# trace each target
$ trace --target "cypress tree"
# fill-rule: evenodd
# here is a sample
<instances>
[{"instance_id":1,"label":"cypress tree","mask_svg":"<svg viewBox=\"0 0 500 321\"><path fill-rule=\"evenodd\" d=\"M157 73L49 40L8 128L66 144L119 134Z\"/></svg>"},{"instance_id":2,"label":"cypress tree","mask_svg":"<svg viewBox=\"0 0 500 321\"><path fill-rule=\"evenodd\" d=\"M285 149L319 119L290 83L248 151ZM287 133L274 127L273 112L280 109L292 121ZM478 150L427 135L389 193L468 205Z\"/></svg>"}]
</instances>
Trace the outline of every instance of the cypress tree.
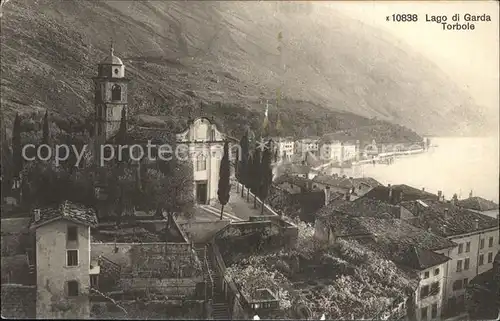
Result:
<instances>
[{"instance_id":1,"label":"cypress tree","mask_svg":"<svg viewBox=\"0 0 500 321\"><path fill-rule=\"evenodd\" d=\"M248 132L246 132L244 136L241 138L240 142L241 154L241 158L239 166L238 165L239 179L240 183L244 186L247 186L247 182L248 178L247 176L248 172L249 160L249 149ZM243 198L243 194L244 192L242 187L241 195Z\"/></svg>"},{"instance_id":2,"label":"cypress tree","mask_svg":"<svg viewBox=\"0 0 500 321\"><path fill-rule=\"evenodd\" d=\"M272 172L271 163L272 159L271 150L271 142L270 140L263 151L261 167L260 173L261 181L260 187L261 185L259 196L262 202L261 215L263 214L264 206L264 202L268 196L270 187L272 182Z\"/></svg>"},{"instance_id":3,"label":"cypress tree","mask_svg":"<svg viewBox=\"0 0 500 321\"><path fill-rule=\"evenodd\" d=\"M261 152L260 148L256 148L254 153L252 171L252 182L250 187L252 192L254 195L254 208L256 208L256 197L259 196L261 181Z\"/></svg>"},{"instance_id":4,"label":"cypress tree","mask_svg":"<svg viewBox=\"0 0 500 321\"><path fill-rule=\"evenodd\" d=\"M251 188L253 177L253 156L249 154L248 161L247 159L247 164L245 167L245 187L247 187L247 203L249 200L249 193Z\"/></svg>"},{"instance_id":5,"label":"cypress tree","mask_svg":"<svg viewBox=\"0 0 500 321\"><path fill-rule=\"evenodd\" d=\"M13 126L12 139L13 162L13 167L14 171L13 173L14 177L18 177L23 168L22 148L21 143L21 122L18 112L16 115Z\"/></svg>"},{"instance_id":6,"label":"cypress tree","mask_svg":"<svg viewBox=\"0 0 500 321\"><path fill-rule=\"evenodd\" d=\"M219 175L218 191L217 192L219 201L222 206L220 219L223 220L223 210L225 206L229 200L230 196L230 174L229 151L229 144L227 140L224 145L224 152L223 157L221 161Z\"/></svg>"}]
</instances>

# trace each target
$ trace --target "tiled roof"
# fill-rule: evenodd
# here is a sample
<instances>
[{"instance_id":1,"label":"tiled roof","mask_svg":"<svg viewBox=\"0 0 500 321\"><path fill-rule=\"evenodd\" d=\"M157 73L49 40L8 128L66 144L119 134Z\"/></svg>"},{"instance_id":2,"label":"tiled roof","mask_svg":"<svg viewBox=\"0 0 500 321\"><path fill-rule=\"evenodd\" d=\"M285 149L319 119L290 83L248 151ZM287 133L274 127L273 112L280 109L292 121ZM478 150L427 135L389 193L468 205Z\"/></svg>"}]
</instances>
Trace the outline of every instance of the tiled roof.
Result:
<instances>
[{"instance_id":1,"label":"tiled roof","mask_svg":"<svg viewBox=\"0 0 500 321\"><path fill-rule=\"evenodd\" d=\"M397 263L419 270L445 262L449 259L446 256L431 252L433 251L457 246L454 242L424 230L415 227L399 219L385 219L369 217L358 217L336 216L333 220L332 230L339 237L355 237L359 242L368 246L372 249L382 253Z\"/></svg>"},{"instance_id":2,"label":"tiled roof","mask_svg":"<svg viewBox=\"0 0 500 321\"><path fill-rule=\"evenodd\" d=\"M97 225L97 219L96 214L94 209L86 207L82 205L76 204L68 201L64 201L60 206L56 207L52 207L44 208L40 209L40 220L36 222L32 219L32 227L37 227L59 219L66 219L78 223L89 226L93 226Z\"/></svg>"},{"instance_id":3,"label":"tiled roof","mask_svg":"<svg viewBox=\"0 0 500 321\"><path fill-rule=\"evenodd\" d=\"M408 221L415 226L425 229L431 229L433 233L446 237L450 236L463 234L486 229L498 227L498 223L495 218L455 206L449 203L442 203L444 202L426 200L422 202L414 201L402 202L400 205L410 211L415 217ZM477 220L478 228L475 227L475 220ZM420 203L424 203L427 207L424 206Z\"/></svg>"},{"instance_id":4,"label":"tiled roof","mask_svg":"<svg viewBox=\"0 0 500 321\"><path fill-rule=\"evenodd\" d=\"M136 142L147 142L149 139L153 142L157 142L166 143L175 138L175 134L170 131L169 129L165 128L152 128L136 126L128 130L127 135L130 140Z\"/></svg>"},{"instance_id":5,"label":"tiled roof","mask_svg":"<svg viewBox=\"0 0 500 321\"><path fill-rule=\"evenodd\" d=\"M331 203L323 208L319 214L325 216L338 214L359 217L374 217L397 218L399 217L400 209L399 207L380 201L362 197L352 201L340 200Z\"/></svg>"},{"instance_id":6,"label":"tiled roof","mask_svg":"<svg viewBox=\"0 0 500 321\"><path fill-rule=\"evenodd\" d=\"M362 184L364 184L374 188L381 185L379 182L372 178L368 177L361 178L337 177L329 175L318 175L313 178L313 181L324 184L326 184L331 186L343 188L347 189L352 188L358 188Z\"/></svg>"},{"instance_id":7,"label":"tiled roof","mask_svg":"<svg viewBox=\"0 0 500 321\"><path fill-rule=\"evenodd\" d=\"M309 179L292 175L288 174L284 174L276 179L274 182L275 184L290 183L305 189L309 189L312 182Z\"/></svg>"},{"instance_id":8,"label":"tiled roof","mask_svg":"<svg viewBox=\"0 0 500 321\"><path fill-rule=\"evenodd\" d=\"M383 201L388 202L398 203L402 201L411 201L419 199L425 200L429 199L433 200L437 200L437 195L420 190L407 185L402 184L392 186L392 195L390 200L389 197L389 187L380 185L375 187L370 191L363 196L366 197Z\"/></svg>"},{"instance_id":9,"label":"tiled roof","mask_svg":"<svg viewBox=\"0 0 500 321\"><path fill-rule=\"evenodd\" d=\"M444 263L450 259L443 254L439 254L432 251L420 248L416 246L411 246L409 250L404 252L399 253L400 254L398 259L396 259L399 263L419 270L423 270L428 268L434 266Z\"/></svg>"},{"instance_id":10,"label":"tiled roof","mask_svg":"<svg viewBox=\"0 0 500 321\"><path fill-rule=\"evenodd\" d=\"M283 164L285 165L280 165L283 172L291 174L309 174L309 173L311 170L310 166L305 165L293 164Z\"/></svg>"},{"instance_id":11,"label":"tiled roof","mask_svg":"<svg viewBox=\"0 0 500 321\"><path fill-rule=\"evenodd\" d=\"M480 197L471 197L466 199L457 201L457 205L458 205L465 208L480 211L484 211L495 210L499 209L499 205L493 202Z\"/></svg>"},{"instance_id":12,"label":"tiled roof","mask_svg":"<svg viewBox=\"0 0 500 321\"><path fill-rule=\"evenodd\" d=\"M355 184L353 185L365 184L369 186L374 188L378 186L383 186L382 184L373 178L369 177L363 177L361 178L353 178L351 181Z\"/></svg>"}]
</instances>

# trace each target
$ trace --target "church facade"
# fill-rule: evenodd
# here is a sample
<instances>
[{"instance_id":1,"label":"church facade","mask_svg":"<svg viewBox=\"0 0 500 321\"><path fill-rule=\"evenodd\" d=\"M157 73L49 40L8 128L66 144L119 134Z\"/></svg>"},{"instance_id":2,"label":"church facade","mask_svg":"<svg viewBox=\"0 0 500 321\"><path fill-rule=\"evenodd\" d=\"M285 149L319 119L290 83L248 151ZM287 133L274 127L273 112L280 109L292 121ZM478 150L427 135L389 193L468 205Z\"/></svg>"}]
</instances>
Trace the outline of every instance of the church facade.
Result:
<instances>
[{"instance_id":1,"label":"church facade","mask_svg":"<svg viewBox=\"0 0 500 321\"><path fill-rule=\"evenodd\" d=\"M197 204L209 204L215 202L217 198L220 165L223 154L223 148L226 138L224 134L220 132L215 124L211 122L208 118L202 117L192 121L184 131L176 135L177 143L186 145L191 159L193 163L193 175L194 179L193 186L193 191Z\"/></svg>"}]
</instances>

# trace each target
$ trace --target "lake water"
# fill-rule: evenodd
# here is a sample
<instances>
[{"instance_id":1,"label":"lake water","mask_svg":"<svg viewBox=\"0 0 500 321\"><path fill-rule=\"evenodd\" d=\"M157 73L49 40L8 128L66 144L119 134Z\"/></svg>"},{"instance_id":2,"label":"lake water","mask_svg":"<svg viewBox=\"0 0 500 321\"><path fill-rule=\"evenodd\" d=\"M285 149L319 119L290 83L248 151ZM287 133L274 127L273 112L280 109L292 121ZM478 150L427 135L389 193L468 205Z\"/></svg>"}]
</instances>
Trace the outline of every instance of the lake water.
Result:
<instances>
[{"instance_id":1,"label":"lake water","mask_svg":"<svg viewBox=\"0 0 500 321\"><path fill-rule=\"evenodd\" d=\"M389 165L377 164L378 165L366 164L354 169L343 170L345 175L356 177L365 176L374 178L383 184L406 184L418 188L424 187L427 192L435 193L440 189L448 200L455 193L461 198L467 198L471 189L474 196L480 196L498 203L499 197L499 137L483 138L460 138L440 137L431 139L431 145L438 145L425 153L397 158L393 164ZM339 172L336 168L335 172Z\"/></svg>"}]
</instances>

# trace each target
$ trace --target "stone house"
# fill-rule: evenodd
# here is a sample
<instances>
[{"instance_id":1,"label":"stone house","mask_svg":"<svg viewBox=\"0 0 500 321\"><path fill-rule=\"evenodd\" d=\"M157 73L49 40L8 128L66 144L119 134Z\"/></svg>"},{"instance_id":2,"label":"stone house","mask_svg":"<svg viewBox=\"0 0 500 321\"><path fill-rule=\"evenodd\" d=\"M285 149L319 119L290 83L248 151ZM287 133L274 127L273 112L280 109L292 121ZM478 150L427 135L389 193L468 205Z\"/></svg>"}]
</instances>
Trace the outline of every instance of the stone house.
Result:
<instances>
[{"instance_id":1,"label":"stone house","mask_svg":"<svg viewBox=\"0 0 500 321\"><path fill-rule=\"evenodd\" d=\"M420 228L431 231L432 233L448 239L457 244L455 248L441 250L440 253L450 258L446 265L446 285L443 298L444 314L448 316L454 316L464 312L465 289L469 281L478 275L492 268L493 260L499 249L499 231L498 222L495 218L461 208L451 203L435 200L401 202L400 206L412 213L413 217L406 219L408 223Z\"/></svg>"}]
</instances>

